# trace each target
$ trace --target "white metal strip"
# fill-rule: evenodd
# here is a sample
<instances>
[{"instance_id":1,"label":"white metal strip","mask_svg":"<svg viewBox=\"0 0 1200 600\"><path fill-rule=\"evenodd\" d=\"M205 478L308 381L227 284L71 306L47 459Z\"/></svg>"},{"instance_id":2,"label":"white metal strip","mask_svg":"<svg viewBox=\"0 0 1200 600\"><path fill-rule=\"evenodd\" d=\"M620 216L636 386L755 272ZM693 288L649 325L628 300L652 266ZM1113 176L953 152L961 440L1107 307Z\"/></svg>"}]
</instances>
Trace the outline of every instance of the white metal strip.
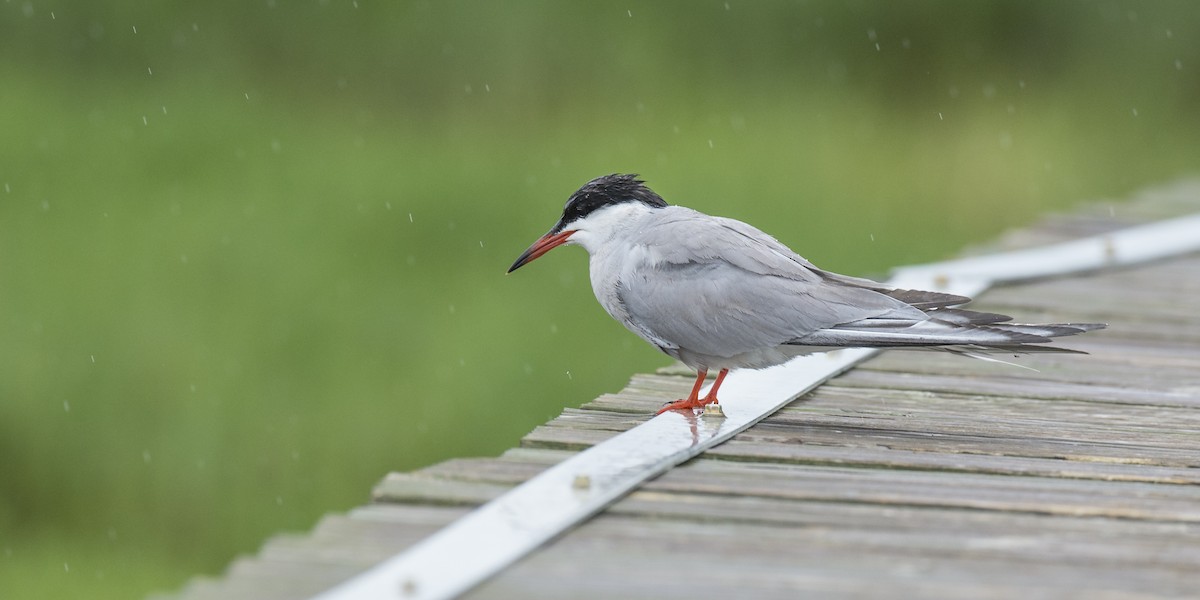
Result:
<instances>
[{"instance_id":1,"label":"white metal strip","mask_svg":"<svg viewBox=\"0 0 1200 600\"><path fill-rule=\"evenodd\" d=\"M895 270L889 284L899 287L949 291L947 287L965 280L979 279L986 290L990 285L1084 272L1115 266L1132 265L1200 250L1200 213L1183 217L1127 228L1110 233L1037 248L899 268Z\"/></svg>"},{"instance_id":2,"label":"white metal strip","mask_svg":"<svg viewBox=\"0 0 1200 600\"><path fill-rule=\"evenodd\" d=\"M465 592L549 540L600 511L645 482L747 428L832 377L875 354L873 350L850 349L796 359L784 365L758 371L744 370L729 374L722 389L724 417L665 413L576 455L497 498L398 555L318 596L319 600L449 599ZM996 283L1088 271L1111 265L1127 265L1200 250L1200 214L1037 249L897 269L889 283L897 287L940 290L972 297Z\"/></svg>"}]
</instances>

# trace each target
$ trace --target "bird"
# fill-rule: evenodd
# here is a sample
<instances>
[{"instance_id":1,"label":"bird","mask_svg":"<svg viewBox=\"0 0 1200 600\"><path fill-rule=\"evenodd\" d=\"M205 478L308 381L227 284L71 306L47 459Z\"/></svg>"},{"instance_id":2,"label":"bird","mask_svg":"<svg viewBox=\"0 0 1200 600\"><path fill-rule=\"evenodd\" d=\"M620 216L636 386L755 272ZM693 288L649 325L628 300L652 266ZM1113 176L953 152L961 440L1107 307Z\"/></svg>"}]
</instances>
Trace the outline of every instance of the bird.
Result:
<instances>
[{"instance_id":1,"label":"bird","mask_svg":"<svg viewBox=\"0 0 1200 600\"><path fill-rule=\"evenodd\" d=\"M746 223L667 203L635 174L609 174L587 182L569 197L556 224L522 253L506 272L513 272L561 245L581 245L590 255L589 270L593 294L607 313L635 334L698 373L689 396L666 404L656 413L702 408L719 402L718 391L730 369L760 369L782 364L797 356L849 347L940 350L982 359L994 353L1083 352L1044 344L1055 338L1105 328L1103 323L1014 324L1008 316L958 307L971 301L969 297L933 291L898 289L879 282L820 269L770 235ZM719 372L703 399L698 394L710 370Z\"/></svg>"}]
</instances>

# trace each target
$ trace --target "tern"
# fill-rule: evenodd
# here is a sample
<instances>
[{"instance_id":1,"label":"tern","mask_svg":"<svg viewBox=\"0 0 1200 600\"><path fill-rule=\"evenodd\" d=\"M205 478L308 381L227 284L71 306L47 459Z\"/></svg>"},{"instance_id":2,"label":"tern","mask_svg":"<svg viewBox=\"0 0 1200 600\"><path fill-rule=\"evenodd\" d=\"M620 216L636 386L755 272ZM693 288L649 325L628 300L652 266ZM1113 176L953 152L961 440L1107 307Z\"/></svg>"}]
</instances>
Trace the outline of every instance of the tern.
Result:
<instances>
[{"instance_id":1,"label":"tern","mask_svg":"<svg viewBox=\"0 0 1200 600\"><path fill-rule=\"evenodd\" d=\"M510 273L561 245L580 245L590 254L590 279L595 296L607 313L640 337L698 373L689 397L665 404L657 413L718 403L717 392L730 369L759 369L781 364L797 356L849 347L942 350L979 358L990 353L1081 352L1042 344L1054 338L1106 327L1099 323L1015 324L1005 315L956 308L972 299L942 292L897 289L875 281L823 271L771 236L744 222L710 215L666 202L635 175L613 174L591 180L570 196L556 224L516 259ZM697 397L709 370L720 370L705 398Z\"/></svg>"}]
</instances>

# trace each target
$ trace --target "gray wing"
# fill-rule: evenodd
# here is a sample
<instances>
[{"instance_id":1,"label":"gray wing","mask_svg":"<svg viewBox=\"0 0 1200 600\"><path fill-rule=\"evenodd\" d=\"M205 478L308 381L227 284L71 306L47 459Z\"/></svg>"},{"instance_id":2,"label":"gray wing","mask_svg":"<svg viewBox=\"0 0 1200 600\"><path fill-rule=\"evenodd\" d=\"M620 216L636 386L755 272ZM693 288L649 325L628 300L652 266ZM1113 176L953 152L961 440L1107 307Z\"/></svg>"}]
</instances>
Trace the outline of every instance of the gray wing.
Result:
<instances>
[{"instance_id":1,"label":"gray wing","mask_svg":"<svg viewBox=\"0 0 1200 600\"><path fill-rule=\"evenodd\" d=\"M708 216L680 207L669 207L653 228L653 235L643 235L640 241L653 249L651 261L621 278L617 296L636 325L652 337L692 351L715 356L728 356L783 344L794 345L862 347L940 347L951 350L962 347L1009 352L1070 351L1036 346L1057 337L1103 328L1104 324L1011 324L1007 316L948 307L969 302L969 298L936 292L895 289L873 281L822 271L767 234L739 221Z\"/></svg>"},{"instance_id":2,"label":"gray wing","mask_svg":"<svg viewBox=\"0 0 1200 600\"><path fill-rule=\"evenodd\" d=\"M838 325L875 318L902 319L911 322L927 318L921 310L873 289L834 280L769 235L741 222L703 215L681 207L670 207L638 241L652 246L654 260L622 276L617 296L636 325L655 337L691 351L717 356L731 356L744 352L780 345Z\"/></svg>"}]
</instances>

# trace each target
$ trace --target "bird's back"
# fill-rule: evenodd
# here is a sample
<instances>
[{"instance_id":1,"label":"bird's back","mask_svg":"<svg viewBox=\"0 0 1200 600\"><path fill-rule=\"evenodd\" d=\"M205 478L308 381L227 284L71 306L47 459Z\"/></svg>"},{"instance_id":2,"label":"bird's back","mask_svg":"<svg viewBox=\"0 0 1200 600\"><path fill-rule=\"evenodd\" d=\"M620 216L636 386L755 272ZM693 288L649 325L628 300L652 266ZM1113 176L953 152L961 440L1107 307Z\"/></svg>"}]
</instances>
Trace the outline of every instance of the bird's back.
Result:
<instances>
[{"instance_id":1,"label":"bird's back","mask_svg":"<svg viewBox=\"0 0 1200 600\"><path fill-rule=\"evenodd\" d=\"M680 348L705 355L732 356L763 348L773 347L840 323L884 315L919 319L923 313L898 300L866 288L826 281L818 269L770 236L740 221L708 216L684 207L670 206L629 224L618 244L610 244L592 257L593 284L599 301L616 318L656 345Z\"/></svg>"}]
</instances>

